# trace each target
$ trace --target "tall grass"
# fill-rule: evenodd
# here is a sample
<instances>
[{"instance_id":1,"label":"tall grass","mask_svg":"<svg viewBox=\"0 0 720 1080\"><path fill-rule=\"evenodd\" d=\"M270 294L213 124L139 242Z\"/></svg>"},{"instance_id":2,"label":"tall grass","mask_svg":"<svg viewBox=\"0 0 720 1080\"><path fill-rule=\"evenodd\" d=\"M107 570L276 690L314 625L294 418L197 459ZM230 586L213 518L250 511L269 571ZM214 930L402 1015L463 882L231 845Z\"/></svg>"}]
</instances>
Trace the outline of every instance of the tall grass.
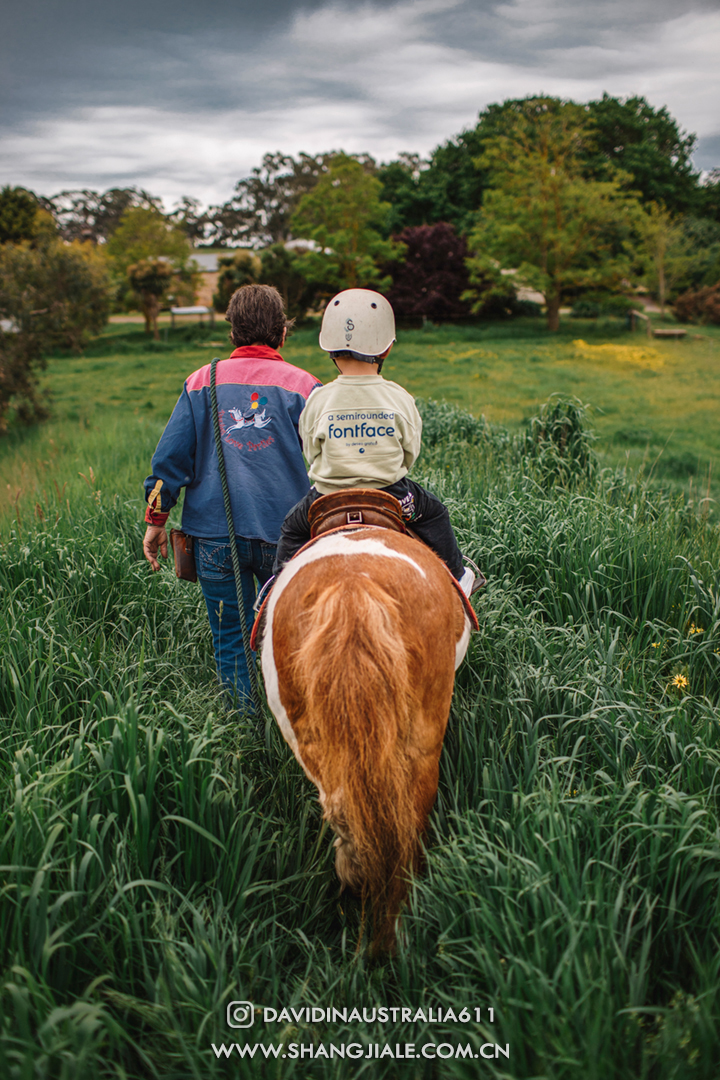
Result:
<instances>
[{"instance_id":1,"label":"tall grass","mask_svg":"<svg viewBox=\"0 0 720 1080\"><path fill-rule=\"evenodd\" d=\"M426 446L417 475L448 502L463 549L482 566L490 581L477 606L481 628L458 675L424 873L414 884L396 957L371 965L363 948L364 911L339 891L317 800L268 715L262 727L224 708L215 680L206 616L198 589L176 581L169 569L150 576L141 558L140 505L123 487L128 454L114 463L100 453L91 482L37 499L42 511L14 526L0 550L1 596L0 764L4 820L0 840L0 1075L7 1078L310 1077L683 1078L716 1076L718 1054L720 811L720 608L718 532L678 497L654 493L622 473L598 472L584 453L568 458L562 437L532 452L528 435L512 436L453 408L426 406ZM509 1058L381 1060L217 1058L211 1044L449 1044L509 1046ZM272 1007L410 1007L412 1020L307 1022L305 1018L239 1031L226 1027L225 1008L234 999ZM434 1023L428 1008L469 1009L469 1020Z\"/></svg>"}]
</instances>

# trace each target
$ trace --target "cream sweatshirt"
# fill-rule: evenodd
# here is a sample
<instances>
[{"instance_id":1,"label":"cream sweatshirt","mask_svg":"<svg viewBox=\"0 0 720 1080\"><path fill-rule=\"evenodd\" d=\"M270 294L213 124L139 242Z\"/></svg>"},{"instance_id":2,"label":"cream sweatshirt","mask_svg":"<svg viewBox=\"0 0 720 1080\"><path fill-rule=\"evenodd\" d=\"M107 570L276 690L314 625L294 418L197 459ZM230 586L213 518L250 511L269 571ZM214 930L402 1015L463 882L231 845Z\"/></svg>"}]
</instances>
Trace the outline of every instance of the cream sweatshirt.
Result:
<instances>
[{"instance_id":1,"label":"cream sweatshirt","mask_svg":"<svg viewBox=\"0 0 720 1080\"><path fill-rule=\"evenodd\" d=\"M420 453L422 422L412 396L397 384L373 373L360 376L340 375L331 383L312 392L299 419L299 432L309 466L309 478L322 495L350 487L385 488L404 477Z\"/></svg>"}]
</instances>

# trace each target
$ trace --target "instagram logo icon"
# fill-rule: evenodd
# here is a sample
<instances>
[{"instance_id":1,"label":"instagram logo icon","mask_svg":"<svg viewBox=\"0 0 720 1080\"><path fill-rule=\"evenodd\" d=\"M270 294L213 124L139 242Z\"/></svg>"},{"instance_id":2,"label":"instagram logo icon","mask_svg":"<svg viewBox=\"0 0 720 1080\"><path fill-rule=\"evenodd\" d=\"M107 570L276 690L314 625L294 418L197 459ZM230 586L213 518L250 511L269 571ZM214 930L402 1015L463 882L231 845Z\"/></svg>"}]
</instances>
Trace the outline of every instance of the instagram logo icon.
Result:
<instances>
[{"instance_id":1,"label":"instagram logo icon","mask_svg":"<svg viewBox=\"0 0 720 1080\"><path fill-rule=\"evenodd\" d=\"M254 1008L252 1003L248 1001L233 1001L227 1004L226 1015L227 1026L235 1029L248 1028L252 1026L254 1021Z\"/></svg>"}]
</instances>

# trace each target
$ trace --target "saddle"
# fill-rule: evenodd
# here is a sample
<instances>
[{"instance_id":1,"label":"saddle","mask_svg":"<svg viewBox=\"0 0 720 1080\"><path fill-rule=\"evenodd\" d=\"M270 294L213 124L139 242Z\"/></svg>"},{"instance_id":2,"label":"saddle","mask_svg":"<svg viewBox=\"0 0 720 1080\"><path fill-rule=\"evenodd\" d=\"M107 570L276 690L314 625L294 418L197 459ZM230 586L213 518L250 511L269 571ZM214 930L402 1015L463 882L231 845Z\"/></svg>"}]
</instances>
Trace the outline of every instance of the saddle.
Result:
<instances>
[{"instance_id":1,"label":"saddle","mask_svg":"<svg viewBox=\"0 0 720 1080\"><path fill-rule=\"evenodd\" d=\"M399 500L386 492L376 489L353 488L345 491L341 491L321 496L311 504L308 515L312 540L334 529L342 529L351 526L373 526L386 528L403 533L407 532L403 517Z\"/></svg>"},{"instance_id":2,"label":"saddle","mask_svg":"<svg viewBox=\"0 0 720 1080\"><path fill-rule=\"evenodd\" d=\"M393 531L414 535L405 525L399 500L387 493L377 489L354 488L321 496L312 503L308 513L308 518L311 529L311 540L296 553L293 558L312 545L321 536L332 531L353 530L369 526L389 529ZM255 605L256 617L251 634L251 649L256 650L264 625L265 610L274 578L261 590ZM477 616L465 594L449 569L445 568L475 631L479 629Z\"/></svg>"}]
</instances>

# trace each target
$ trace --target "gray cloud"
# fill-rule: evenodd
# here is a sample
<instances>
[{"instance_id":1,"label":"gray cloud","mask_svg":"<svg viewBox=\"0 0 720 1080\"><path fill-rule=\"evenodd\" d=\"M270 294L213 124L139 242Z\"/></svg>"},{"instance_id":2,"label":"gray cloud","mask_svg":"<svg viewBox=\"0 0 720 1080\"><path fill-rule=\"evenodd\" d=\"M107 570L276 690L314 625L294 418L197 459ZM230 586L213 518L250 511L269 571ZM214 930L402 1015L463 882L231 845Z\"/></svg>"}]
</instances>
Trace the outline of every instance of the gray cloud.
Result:
<instances>
[{"instance_id":1,"label":"gray cloud","mask_svg":"<svg viewBox=\"0 0 720 1080\"><path fill-rule=\"evenodd\" d=\"M171 201L186 192L211 202L227 198L234 183L270 150L317 152L334 148L370 152L383 161L404 149L426 153L445 138L474 123L478 110L493 101L542 91L585 101L602 93L643 94L655 105L667 104L682 126L701 135L698 164L706 168L718 162L720 76L716 59L720 44L719 4L695 0L602 0L588 6L572 0L398 0L393 4L282 0L215 2L211 8L178 0L133 1L113 8L84 0L32 0L14 13L0 47L3 149L0 182L22 183L46 194L64 187L137 183Z\"/></svg>"}]
</instances>

